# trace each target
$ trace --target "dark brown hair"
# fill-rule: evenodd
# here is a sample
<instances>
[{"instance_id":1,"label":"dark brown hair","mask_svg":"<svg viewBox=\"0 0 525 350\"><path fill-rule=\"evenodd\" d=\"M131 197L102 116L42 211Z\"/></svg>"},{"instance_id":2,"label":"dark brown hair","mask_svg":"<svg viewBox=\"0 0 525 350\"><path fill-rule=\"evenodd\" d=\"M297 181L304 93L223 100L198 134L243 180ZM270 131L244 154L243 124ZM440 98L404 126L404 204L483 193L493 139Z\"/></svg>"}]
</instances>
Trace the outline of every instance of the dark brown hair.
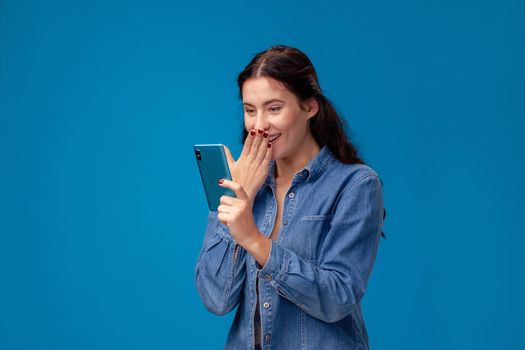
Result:
<instances>
[{"instance_id":1,"label":"dark brown hair","mask_svg":"<svg viewBox=\"0 0 525 350\"><path fill-rule=\"evenodd\" d=\"M238 76L237 81L239 89L239 96L242 101L242 88L245 81L250 78L269 77L281 82L290 91L297 97L301 105L307 100L313 97L317 100L319 107L318 113L310 119L309 127L314 138L321 148L326 144L337 159L343 163L352 164L365 164L359 156L356 147L351 143L345 132L347 126L329 99L322 93L314 67L309 58L300 50L292 47L281 45L276 45L257 54ZM244 143L248 134L243 125L242 130L242 143Z\"/></svg>"}]
</instances>

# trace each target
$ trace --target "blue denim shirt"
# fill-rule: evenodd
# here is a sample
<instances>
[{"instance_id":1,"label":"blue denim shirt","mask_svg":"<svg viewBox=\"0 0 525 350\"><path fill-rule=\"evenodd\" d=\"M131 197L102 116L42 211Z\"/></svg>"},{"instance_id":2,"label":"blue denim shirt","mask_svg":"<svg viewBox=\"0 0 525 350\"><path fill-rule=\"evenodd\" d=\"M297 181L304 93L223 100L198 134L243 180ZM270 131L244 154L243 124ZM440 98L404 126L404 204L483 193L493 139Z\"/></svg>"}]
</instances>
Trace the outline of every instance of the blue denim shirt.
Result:
<instances>
[{"instance_id":1,"label":"blue denim shirt","mask_svg":"<svg viewBox=\"0 0 525 350\"><path fill-rule=\"evenodd\" d=\"M225 345L226 349L254 350L255 344L254 316L258 299L261 327L261 349L368 349L368 337L360 306L375 260L383 225L383 195L380 177L371 167L358 164L344 164L337 160L327 146L323 146L318 154L301 170L295 174L284 201L282 223L277 239L272 240L270 254L264 266L260 266L246 250L234 242L227 227L218 221L217 212L209 212L207 229L195 268L195 281L198 292L206 308L214 314L225 315L238 306ZM271 161L268 178L256 195L253 206L254 220L260 231L269 238L275 221L276 205L274 171L276 161Z\"/></svg>"}]
</instances>

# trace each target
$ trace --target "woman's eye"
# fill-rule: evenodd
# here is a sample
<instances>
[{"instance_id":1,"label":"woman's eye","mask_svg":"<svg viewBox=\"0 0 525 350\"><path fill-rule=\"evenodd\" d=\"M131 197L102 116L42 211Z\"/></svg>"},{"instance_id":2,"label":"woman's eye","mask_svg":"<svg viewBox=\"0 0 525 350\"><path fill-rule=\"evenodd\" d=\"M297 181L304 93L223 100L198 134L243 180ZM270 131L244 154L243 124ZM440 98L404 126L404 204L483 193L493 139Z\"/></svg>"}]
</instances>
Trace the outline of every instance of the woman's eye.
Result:
<instances>
[{"instance_id":1,"label":"woman's eye","mask_svg":"<svg viewBox=\"0 0 525 350\"><path fill-rule=\"evenodd\" d=\"M282 108L278 106L274 106L274 107L269 108L274 112L276 112L280 110Z\"/></svg>"},{"instance_id":2,"label":"woman's eye","mask_svg":"<svg viewBox=\"0 0 525 350\"><path fill-rule=\"evenodd\" d=\"M255 111L251 109L246 109L245 112L249 113L253 113Z\"/></svg>"}]
</instances>

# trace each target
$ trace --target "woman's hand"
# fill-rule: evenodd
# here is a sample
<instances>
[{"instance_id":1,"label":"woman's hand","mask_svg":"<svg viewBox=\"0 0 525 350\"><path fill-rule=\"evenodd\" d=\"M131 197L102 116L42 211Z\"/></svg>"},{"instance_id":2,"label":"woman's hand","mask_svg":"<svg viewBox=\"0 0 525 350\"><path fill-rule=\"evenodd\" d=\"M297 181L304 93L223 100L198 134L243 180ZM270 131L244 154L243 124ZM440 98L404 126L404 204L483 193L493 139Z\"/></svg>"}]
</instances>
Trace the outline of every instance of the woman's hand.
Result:
<instances>
[{"instance_id":1,"label":"woman's hand","mask_svg":"<svg viewBox=\"0 0 525 350\"><path fill-rule=\"evenodd\" d=\"M234 191L237 197L233 197L225 195L221 196L220 200L220 204L217 210L219 221L228 227L231 235L235 242L246 249L253 247L254 243L258 242L263 235L258 229L255 223L252 210L252 203L244 189L241 185L233 181L221 179L218 184L222 187L228 188Z\"/></svg>"},{"instance_id":2,"label":"woman's hand","mask_svg":"<svg viewBox=\"0 0 525 350\"><path fill-rule=\"evenodd\" d=\"M252 129L246 139L242 152L237 161L233 157L229 149L225 145L225 152L233 181L241 185L252 204L255 196L268 175L272 151L271 145L268 141L268 133L260 129L257 132Z\"/></svg>"}]
</instances>

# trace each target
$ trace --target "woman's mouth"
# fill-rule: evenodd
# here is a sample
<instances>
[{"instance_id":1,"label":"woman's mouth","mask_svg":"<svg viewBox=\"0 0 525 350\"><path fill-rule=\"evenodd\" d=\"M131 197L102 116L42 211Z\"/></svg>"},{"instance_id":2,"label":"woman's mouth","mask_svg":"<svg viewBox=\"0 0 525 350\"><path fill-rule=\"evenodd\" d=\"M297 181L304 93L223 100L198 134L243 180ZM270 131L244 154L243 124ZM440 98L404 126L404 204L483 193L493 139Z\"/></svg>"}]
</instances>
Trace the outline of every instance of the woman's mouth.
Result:
<instances>
[{"instance_id":1,"label":"woman's mouth","mask_svg":"<svg viewBox=\"0 0 525 350\"><path fill-rule=\"evenodd\" d=\"M277 133L277 134L270 135L269 139L269 143L270 142L273 144L281 135L281 133Z\"/></svg>"}]
</instances>

